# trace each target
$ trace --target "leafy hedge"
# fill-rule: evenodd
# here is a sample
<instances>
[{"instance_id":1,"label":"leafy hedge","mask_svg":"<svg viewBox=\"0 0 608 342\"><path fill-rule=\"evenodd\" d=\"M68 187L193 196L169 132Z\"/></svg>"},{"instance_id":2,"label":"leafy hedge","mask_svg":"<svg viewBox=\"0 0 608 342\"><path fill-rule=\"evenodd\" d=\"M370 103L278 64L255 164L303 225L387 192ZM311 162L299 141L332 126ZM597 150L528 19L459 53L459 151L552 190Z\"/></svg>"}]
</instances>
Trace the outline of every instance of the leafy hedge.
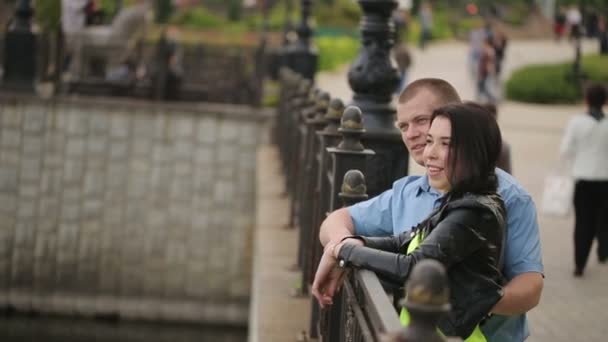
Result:
<instances>
[{"instance_id":1,"label":"leafy hedge","mask_svg":"<svg viewBox=\"0 0 608 342\"><path fill-rule=\"evenodd\" d=\"M318 71L323 71L332 70L339 66L354 60L357 55L360 45L359 40L349 36L324 36L320 37L316 37L315 42L318 48L319 58Z\"/></svg>"},{"instance_id":2,"label":"leafy hedge","mask_svg":"<svg viewBox=\"0 0 608 342\"><path fill-rule=\"evenodd\" d=\"M509 99L517 101L536 103L551 104L574 103L582 99L582 95L579 88L573 78L573 66L571 62L547 65L532 65L524 67L514 72L506 84L506 94ZM608 83L608 56L590 55L592 56L585 56L582 60L583 73L588 81Z\"/></svg>"}]
</instances>

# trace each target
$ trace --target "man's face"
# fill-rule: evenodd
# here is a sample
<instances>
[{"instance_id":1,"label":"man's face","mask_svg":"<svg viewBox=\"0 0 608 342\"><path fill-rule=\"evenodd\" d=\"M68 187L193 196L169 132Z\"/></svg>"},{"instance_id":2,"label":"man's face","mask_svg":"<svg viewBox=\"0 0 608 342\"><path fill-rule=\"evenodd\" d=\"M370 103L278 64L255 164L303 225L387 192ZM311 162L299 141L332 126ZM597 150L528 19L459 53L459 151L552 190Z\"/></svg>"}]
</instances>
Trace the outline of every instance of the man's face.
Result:
<instances>
[{"instance_id":1,"label":"man's face","mask_svg":"<svg viewBox=\"0 0 608 342\"><path fill-rule=\"evenodd\" d=\"M397 117L396 126L401 132L402 139L414 161L420 165L424 165L423 153L426 143L426 136L430 126L430 120L433 110L437 108L439 102L436 95L425 89L421 89L415 96L404 103L399 104L397 110Z\"/></svg>"}]
</instances>

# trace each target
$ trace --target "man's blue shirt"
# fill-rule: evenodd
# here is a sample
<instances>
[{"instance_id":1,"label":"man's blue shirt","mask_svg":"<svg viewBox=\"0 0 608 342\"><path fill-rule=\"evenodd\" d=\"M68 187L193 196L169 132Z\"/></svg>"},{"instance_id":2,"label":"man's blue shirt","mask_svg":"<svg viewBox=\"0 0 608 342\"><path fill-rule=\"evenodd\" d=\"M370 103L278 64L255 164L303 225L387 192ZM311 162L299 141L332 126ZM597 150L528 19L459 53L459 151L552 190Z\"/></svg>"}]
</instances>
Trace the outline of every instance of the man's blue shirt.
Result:
<instances>
[{"instance_id":1,"label":"man's blue shirt","mask_svg":"<svg viewBox=\"0 0 608 342\"><path fill-rule=\"evenodd\" d=\"M441 194L430 187L427 176L407 176L394 182L393 187L376 197L348 208L353 222L356 234L367 236L380 236L395 235L411 229L426 218L441 201ZM507 211L507 232L503 274L509 281L517 275L526 272L534 272L543 273L540 238L535 206L530 196L517 182L513 177L500 169L495 169L499 182L498 191L505 203ZM482 327L485 336L491 341L522 341L529 335L526 315L510 316L493 315Z\"/></svg>"}]
</instances>

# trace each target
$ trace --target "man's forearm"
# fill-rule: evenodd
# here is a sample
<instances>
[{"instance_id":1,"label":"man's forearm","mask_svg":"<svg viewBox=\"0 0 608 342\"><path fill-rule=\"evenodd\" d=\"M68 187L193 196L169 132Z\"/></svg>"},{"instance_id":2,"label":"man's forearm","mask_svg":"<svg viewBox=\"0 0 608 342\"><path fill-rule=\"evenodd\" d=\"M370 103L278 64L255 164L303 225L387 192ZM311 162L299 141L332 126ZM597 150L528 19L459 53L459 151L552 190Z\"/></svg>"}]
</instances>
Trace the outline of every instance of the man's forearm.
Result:
<instances>
[{"instance_id":1,"label":"man's forearm","mask_svg":"<svg viewBox=\"0 0 608 342\"><path fill-rule=\"evenodd\" d=\"M325 246L329 241L338 242L347 236L354 235L354 226L348 210L346 208L342 208L331 213L323 222L320 228L319 238L322 245Z\"/></svg>"},{"instance_id":2,"label":"man's forearm","mask_svg":"<svg viewBox=\"0 0 608 342\"><path fill-rule=\"evenodd\" d=\"M492 313L509 316L523 314L534 308L539 302L543 287L543 279L542 274L534 272L530 272L526 273L522 273L511 280L504 288L504 296L496 305L492 310Z\"/></svg>"}]
</instances>

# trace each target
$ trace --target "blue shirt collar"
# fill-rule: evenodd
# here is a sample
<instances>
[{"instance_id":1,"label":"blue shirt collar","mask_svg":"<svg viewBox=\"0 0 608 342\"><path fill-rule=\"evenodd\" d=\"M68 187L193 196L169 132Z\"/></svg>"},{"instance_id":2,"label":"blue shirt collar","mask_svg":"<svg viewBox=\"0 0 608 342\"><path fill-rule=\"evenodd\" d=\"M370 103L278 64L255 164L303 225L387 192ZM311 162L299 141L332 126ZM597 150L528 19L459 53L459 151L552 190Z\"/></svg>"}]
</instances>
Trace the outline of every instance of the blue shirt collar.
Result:
<instances>
[{"instance_id":1,"label":"blue shirt collar","mask_svg":"<svg viewBox=\"0 0 608 342\"><path fill-rule=\"evenodd\" d=\"M425 176L420 177L418 181L419 183L418 188L416 192L416 197L417 197L423 192L429 193L437 195L441 197L443 195L430 186L427 175L423 175Z\"/></svg>"}]
</instances>

